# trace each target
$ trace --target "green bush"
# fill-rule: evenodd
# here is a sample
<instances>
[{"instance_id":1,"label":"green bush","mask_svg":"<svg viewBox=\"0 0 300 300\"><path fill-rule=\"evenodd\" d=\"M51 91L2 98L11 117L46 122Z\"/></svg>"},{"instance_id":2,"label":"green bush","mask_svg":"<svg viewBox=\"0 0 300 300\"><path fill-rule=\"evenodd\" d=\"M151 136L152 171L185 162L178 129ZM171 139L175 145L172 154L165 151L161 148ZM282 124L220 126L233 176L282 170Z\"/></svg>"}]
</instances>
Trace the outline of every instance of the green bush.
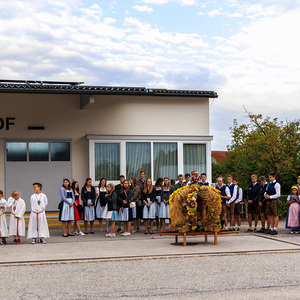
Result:
<instances>
[{"instance_id":1,"label":"green bush","mask_svg":"<svg viewBox=\"0 0 300 300\"><path fill-rule=\"evenodd\" d=\"M287 204L287 196L289 195L281 195L281 197L279 199L279 207L278 212L279 218L285 218L287 216L287 212L289 207L289 204Z\"/></svg>"}]
</instances>

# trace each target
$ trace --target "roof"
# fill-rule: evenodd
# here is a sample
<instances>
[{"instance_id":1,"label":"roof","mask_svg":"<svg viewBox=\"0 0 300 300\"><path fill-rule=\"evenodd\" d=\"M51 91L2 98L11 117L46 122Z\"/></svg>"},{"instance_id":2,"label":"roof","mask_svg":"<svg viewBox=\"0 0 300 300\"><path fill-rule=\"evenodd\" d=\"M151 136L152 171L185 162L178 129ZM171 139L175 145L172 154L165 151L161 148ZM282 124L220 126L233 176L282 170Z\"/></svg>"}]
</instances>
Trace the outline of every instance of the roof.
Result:
<instances>
[{"instance_id":1,"label":"roof","mask_svg":"<svg viewBox=\"0 0 300 300\"><path fill-rule=\"evenodd\" d=\"M178 90L160 89L140 87L131 87L109 86L97 86L83 85L85 82L70 82L48 81L19 80L0 80L0 93L36 93L59 94L78 94L101 95L132 95L155 96L161 96L200 97L217 98L218 96L216 92L212 91L188 90Z\"/></svg>"},{"instance_id":2,"label":"roof","mask_svg":"<svg viewBox=\"0 0 300 300\"><path fill-rule=\"evenodd\" d=\"M226 158L226 154L227 156L228 151L211 151L211 155L217 160L215 161L220 161L224 162Z\"/></svg>"}]
</instances>

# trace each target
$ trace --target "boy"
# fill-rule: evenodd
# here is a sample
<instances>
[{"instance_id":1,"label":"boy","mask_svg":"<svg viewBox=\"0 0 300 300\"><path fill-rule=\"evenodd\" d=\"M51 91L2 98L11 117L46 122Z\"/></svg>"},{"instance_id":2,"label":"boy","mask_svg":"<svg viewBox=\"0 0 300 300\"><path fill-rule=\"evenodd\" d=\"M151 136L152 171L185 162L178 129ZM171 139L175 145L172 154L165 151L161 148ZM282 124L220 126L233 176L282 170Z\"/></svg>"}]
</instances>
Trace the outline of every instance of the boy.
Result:
<instances>
[{"instance_id":1,"label":"boy","mask_svg":"<svg viewBox=\"0 0 300 300\"><path fill-rule=\"evenodd\" d=\"M125 181L125 177L124 175L120 175L119 177L120 183L115 186L115 190L119 198L122 189L123 187L123 182ZM119 232L123 233L125 231L121 231L121 223L122 222L118 221L118 227L117 232ZM120 207L118 203L117 208L119 212Z\"/></svg>"},{"instance_id":2,"label":"boy","mask_svg":"<svg viewBox=\"0 0 300 300\"><path fill-rule=\"evenodd\" d=\"M20 243L20 236L25 236L25 225L24 214L26 210L26 205L24 200L20 198L18 190L14 190L11 194L11 195L7 202L6 206L7 208L11 208L11 212L9 226L9 235L14 236L14 238L13 243L16 244Z\"/></svg>"},{"instance_id":3,"label":"boy","mask_svg":"<svg viewBox=\"0 0 300 300\"><path fill-rule=\"evenodd\" d=\"M235 202L234 213L238 227L237 225L237 231L240 231L241 222L240 211L240 202L242 201L243 197L243 193L242 189L238 186L238 180L237 178L233 178L233 185L234 183L237 189L236 198ZM235 227L235 224L234 225Z\"/></svg>"},{"instance_id":4,"label":"boy","mask_svg":"<svg viewBox=\"0 0 300 300\"><path fill-rule=\"evenodd\" d=\"M49 238L49 232L48 225L45 213L45 209L48 203L47 196L41 192L42 188L42 184L37 182L33 184L33 189L35 193L30 197L31 209L30 219L29 221L27 238L29 239L32 238L32 244L39 243L46 244L44 238Z\"/></svg>"},{"instance_id":5,"label":"boy","mask_svg":"<svg viewBox=\"0 0 300 300\"><path fill-rule=\"evenodd\" d=\"M232 183L233 179L231 175L228 175L227 178L227 186L230 192L230 200L229 198L226 202L226 207L227 205L229 212L230 210L230 226L229 231L233 231L235 226L235 203L237 192L237 188L233 182Z\"/></svg>"},{"instance_id":6,"label":"boy","mask_svg":"<svg viewBox=\"0 0 300 300\"><path fill-rule=\"evenodd\" d=\"M201 178L201 182L200 180L199 184L201 186L205 185L203 186L209 186L209 183L207 181L207 177L206 173L202 173L200 177Z\"/></svg>"},{"instance_id":7,"label":"boy","mask_svg":"<svg viewBox=\"0 0 300 300\"><path fill-rule=\"evenodd\" d=\"M0 190L0 235L2 240L1 243L3 245L7 245L6 238L7 237L9 236L8 231L6 220L5 209L6 201L3 197L3 192L4 191Z\"/></svg>"},{"instance_id":8,"label":"boy","mask_svg":"<svg viewBox=\"0 0 300 300\"><path fill-rule=\"evenodd\" d=\"M217 184L215 188L219 190L221 192L220 194L222 202L221 201L222 206L221 217L221 224L222 228L223 228L225 224L225 229L228 229L227 225L226 210L227 210L226 205L226 201L231 198L229 189L223 182L223 177L219 177L217 180Z\"/></svg>"},{"instance_id":9,"label":"boy","mask_svg":"<svg viewBox=\"0 0 300 300\"><path fill-rule=\"evenodd\" d=\"M249 228L245 231L248 232L256 232L256 228L258 223L258 218L259 194L260 186L257 181L257 174L252 174L251 179L252 183L249 185L247 193L248 209L248 220ZM253 230L252 223L252 213L254 213L255 217L255 226Z\"/></svg>"},{"instance_id":10,"label":"boy","mask_svg":"<svg viewBox=\"0 0 300 300\"><path fill-rule=\"evenodd\" d=\"M267 200L267 218L269 219L270 225L271 235L277 235L279 231L277 231L279 219L278 214L279 198L281 195L281 188L280 184L276 181L276 175L274 172L270 172L269 175L269 181L270 181L267 186L266 191L264 195L266 200Z\"/></svg>"},{"instance_id":11,"label":"boy","mask_svg":"<svg viewBox=\"0 0 300 300\"><path fill-rule=\"evenodd\" d=\"M189 185L191 183L190 178L191 180L191 176L190 173L186 173L185 176L185 181L183 182L185 186Z\"/></svg>"},{"instance_id":12,"label":"boy","mask_svg":"<svg viewBox=\"0 0 300 300\"><path fill-rule=\"evenodd\" d=\"M182 174L179 174L178 177L178 181L174 186L174 190L176 190L186 185L184 184L183 179L184 179Z\"/></svg>"},{"instance_id":13,"label":"boy","mask_svg":"<svg viewBox=\"0 0 300 300\"><path fill-rule=\"evenodd\" d=\"M260 230L256 232L261 233L268 233L270 232L269 228L270 224L268 223L267 225L267 229L265 229L265 222L266 204L266 200L264 196L267 186L266 178L263 176L262 175L259 179L260 184L259 199L259 207L261 220L261 224L262 226Z\"/></svg>"}]
</instances>

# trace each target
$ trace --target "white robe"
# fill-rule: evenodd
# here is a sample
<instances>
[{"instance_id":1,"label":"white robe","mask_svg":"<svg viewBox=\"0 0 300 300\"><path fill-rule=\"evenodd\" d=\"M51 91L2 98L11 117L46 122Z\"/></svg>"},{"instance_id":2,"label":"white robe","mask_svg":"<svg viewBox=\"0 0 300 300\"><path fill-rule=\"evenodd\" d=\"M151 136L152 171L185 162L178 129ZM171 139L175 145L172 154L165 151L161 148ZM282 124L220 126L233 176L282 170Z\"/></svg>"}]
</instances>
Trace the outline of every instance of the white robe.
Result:
<instances>
[{"instance_id":1,"label":"white robe","mask_svg":"<svg viewBox=\"0 0 300 300\"><path fill-rule=\"evenodd\" d=\"M6 206L7 208L11 208L11 212L9 226L9 234L12 235L17 236L17 235L21 236L25 236L25 225L24 214L26 209L26 205L24 200L20 198L16 200L12 197L10 197L7 202ZM15 217L19 217L19 219L17 218Z\"/></svg>"},{"instance_id":2,"label":"white robe","mask_svg":"<svg viewBox=\"0 0 300 300\"><path fill-rule=\"evenodd\" d=\"M0 208L0 231L1 237L8 237L9 235L8 229L7 226L5 211L6 211L6 200L3 198L1 198L0 201L0 207L2 207L4 206L4 209L2 209Z\"/></svg>"},{"instance_id":3,"label":"white robe","mask_svg":"<svg viewBox=\"0 0 300 300\"><path fill-rule=\"evenodd\" d=\"M42 193L38 194L36 194L36 193L31 196L30 200L31 206L31 211L29 223L28 228L27 237L28 239L33 238L41 237L46 238L50 238L47 220L45 213L45 209L48 203L48 200L46 195ZM40 201L40 204L38 204L38 201ZM38 232L37 230L38 227Z\"/></svg>"}]
</instances>

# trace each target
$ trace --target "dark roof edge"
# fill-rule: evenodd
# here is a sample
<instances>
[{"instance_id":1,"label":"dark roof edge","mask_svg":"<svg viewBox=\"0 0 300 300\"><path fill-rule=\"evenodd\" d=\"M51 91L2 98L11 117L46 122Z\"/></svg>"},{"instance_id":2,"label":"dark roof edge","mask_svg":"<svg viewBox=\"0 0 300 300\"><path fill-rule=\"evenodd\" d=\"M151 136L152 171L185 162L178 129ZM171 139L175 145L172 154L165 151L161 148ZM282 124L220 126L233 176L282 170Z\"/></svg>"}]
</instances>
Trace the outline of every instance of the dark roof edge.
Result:
<instances>
[{"instance_id":1,"label":"dark roof edge","mask_svg":"<svg viewBox=\"0 0 300 300\"><path fill-rule=\"evenodd\" d=\"M216 92L212 91L187 90L154 89L142 87L130 87L108 86L96 86L82 85L82 82L64 82L46 81L2 80L0 78L0 93L18 93L61 94L74 94L105 95L134 95L153 96L186 97L200 97L217 98L218 96Z\"/></svg>"}]
</instances>

